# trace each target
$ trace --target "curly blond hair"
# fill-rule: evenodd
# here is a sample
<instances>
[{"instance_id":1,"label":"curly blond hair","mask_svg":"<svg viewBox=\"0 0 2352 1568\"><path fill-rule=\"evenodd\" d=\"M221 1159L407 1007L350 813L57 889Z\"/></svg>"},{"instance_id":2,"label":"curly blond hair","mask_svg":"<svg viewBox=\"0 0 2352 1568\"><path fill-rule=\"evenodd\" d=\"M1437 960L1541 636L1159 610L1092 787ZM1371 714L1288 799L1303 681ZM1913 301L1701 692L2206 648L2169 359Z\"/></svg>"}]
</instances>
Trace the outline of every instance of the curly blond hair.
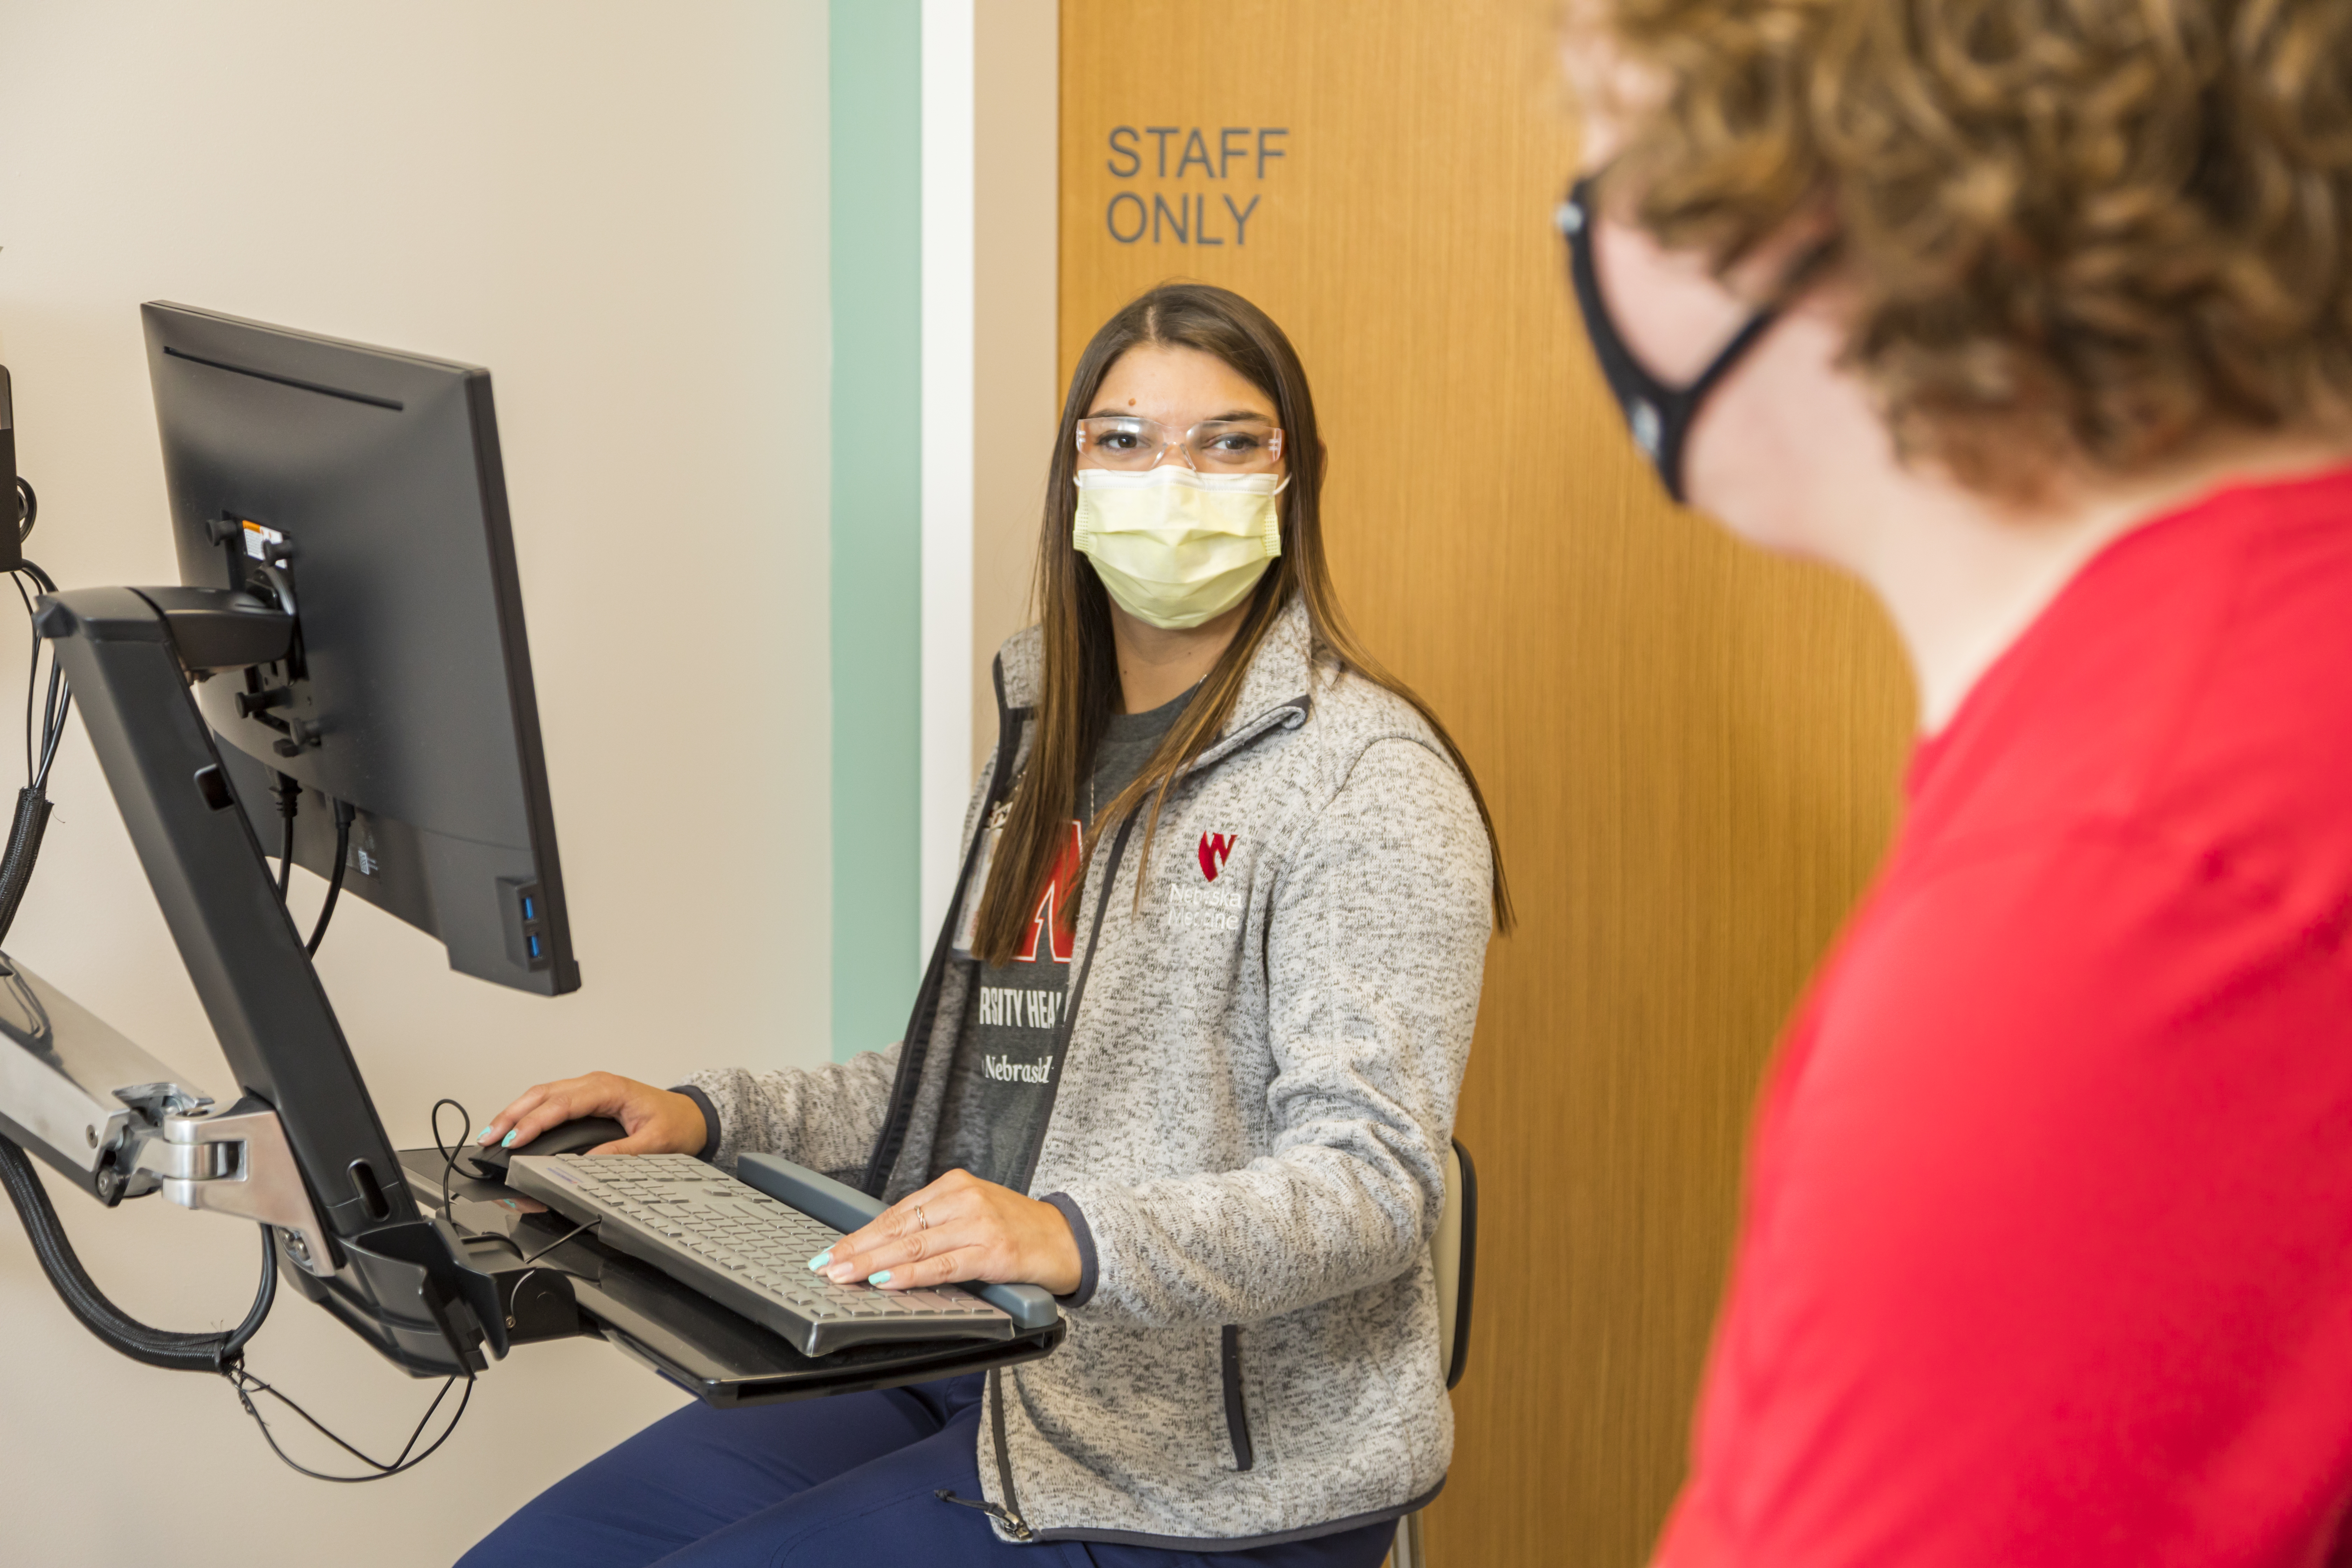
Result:
<instances>
[{"instance_id":1,"label":"curly blond hair","mask_svg":"<svg viewBox=\"0 0 2352 1568\"><path fill-rule=\"evenodd\" d=\"M2352 382L2352 0L1614 0L1608 25L1621 48L1655 71L1663 95L1639 116L1611 179L1631 185L1638 220L1670 245L1699 247L1727 268L1793 223L1825 215L1834 226L1838 268L1855 291L1849 358L1874 384L1903 450L1940 459L1964 482L1990 490L2031 489L2058 462L2118 473L2142 468L2216 430L2296 431L2338 419Z\"/></svg>"}]
</instances>

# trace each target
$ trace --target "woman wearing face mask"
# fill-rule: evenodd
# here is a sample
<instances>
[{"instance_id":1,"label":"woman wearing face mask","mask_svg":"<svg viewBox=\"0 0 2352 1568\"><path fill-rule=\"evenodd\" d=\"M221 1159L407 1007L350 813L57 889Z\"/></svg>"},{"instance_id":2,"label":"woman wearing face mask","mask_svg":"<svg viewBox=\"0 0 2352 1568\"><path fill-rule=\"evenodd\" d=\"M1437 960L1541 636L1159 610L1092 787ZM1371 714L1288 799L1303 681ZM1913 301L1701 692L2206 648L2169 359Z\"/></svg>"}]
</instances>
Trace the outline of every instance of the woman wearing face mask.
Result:
<instances>
[{"instance_id":1,"label":"woman wearing face mask","mask_svg":"<svg viewBox=\"0 0 2352 1568\"><path fill-rule=\"evenodd\" d=\"M1353 642L1331 595L1320 531L1321 448L1304 371L1279 328L1244 299L1213 287L1169 285L1138 299L1098 331L1076 370L1051 469L1037 575L1044 618L999 655L1000 744L971 800L964 879L900 1046L809 1072L706 1071L675 1092L602 1074L531 1089L483 1131L512 1147L583 1115L616 1116L630 1136L598 1152L695 1152L722 1166L765 1150L864 1185L893 1206L811 1266L889 1292L959 1280L1038 1282L1061 1297L1071 1331L1050 1357L983 1376L752 1411L684 1410L554 1487L479 1545L467 1564L1015 1563L1374 1568L1399 1516L1435 1492L1451 1447L1427 1247L1492 924L1507 910L1483 802L1436 718Z\"/></svg>"},{"instance_id":2,"label":"woman wearing face mask","mask_svg":"<svg viewBox=\"0 0 2352 1568\"><path fill-rule=\"evenodd\" d=\"M1596 169L1559 212L1588 326L1636 437L1670 486L1748 539L1850 570L1877 595L1908 649L1922 704L1902 833L1784 1040L1752 1140L1744 1230L1700 1407L1692 1474L1659 1554L1662 1566L2320 1564L2352 1552L2352 10L2340 0L1990 0L1945 6L1853 0L1623 0L1570 50L1587 85Z\"/></svg>"}]
</instances>

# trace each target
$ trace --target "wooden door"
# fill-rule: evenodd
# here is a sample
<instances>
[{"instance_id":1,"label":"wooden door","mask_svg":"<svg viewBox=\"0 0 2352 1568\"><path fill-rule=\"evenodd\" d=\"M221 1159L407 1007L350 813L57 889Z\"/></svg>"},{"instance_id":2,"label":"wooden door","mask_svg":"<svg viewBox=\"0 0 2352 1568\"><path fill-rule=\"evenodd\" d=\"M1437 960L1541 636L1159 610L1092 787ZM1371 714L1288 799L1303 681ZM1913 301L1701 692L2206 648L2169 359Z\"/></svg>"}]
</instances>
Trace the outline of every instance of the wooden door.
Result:
<instances>
[{"instance_id":1,"label":"wooden door","mask_svg":"<svg viewBox=\"0 0 2352 1568\"><path fill-rule=\"evenodd\" d=\"M1634 458L1582 341L1549 216L1574 163L1544 0L1236 0L1211 8L1159 0L1063 0L1059 354L1064 377L1098 322L1138 290L1180 275L1228 285L1260 302L1293 336L1312 377L1332 457L1325 514L1341 595L1370 643L1446 716L1489 792L1523 925L1494 947L1458 1132L1476 1159L1482 1202L1474 1343L1449 1486L1429 1514L1430 1558L1441 1567L1642 1562L1683 1474L1688 1419L1734 1225L1739 1158L1756 1083L1779 1025L1887 837L1910 701L1891 637L1850 584L1747 551L1668 503Z\"/></svg>"}]
</instances>

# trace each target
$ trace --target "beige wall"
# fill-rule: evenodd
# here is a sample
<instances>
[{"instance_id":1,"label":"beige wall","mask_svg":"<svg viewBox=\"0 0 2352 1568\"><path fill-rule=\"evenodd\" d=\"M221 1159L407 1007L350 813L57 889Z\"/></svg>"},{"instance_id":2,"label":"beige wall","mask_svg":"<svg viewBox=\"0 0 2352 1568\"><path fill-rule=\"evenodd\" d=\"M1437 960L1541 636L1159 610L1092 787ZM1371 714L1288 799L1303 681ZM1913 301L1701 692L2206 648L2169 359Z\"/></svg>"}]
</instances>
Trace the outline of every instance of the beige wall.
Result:
<instances>
[{"instance_id":1,"label":"beige wall","mask_svg":"<svg viewBox=\"0 0 2352 1568\"><path fill-rule=\"evenodd\" d=\"M552 1003L453 975L436 946L362 903L344 902L319 965L396 1142L425 1143L429 1101L448 1093L482 1116L527 1082L597 1064L665 1082L698 1061L814 1062L827 1056L825 6L817 0L663 7L530 0L354 7L276 3L47 5L0 4L0 356L15 373L21 461L44 500L31 553L68 585L173 578L136 304L162 297L492 367L583 991ZM457 1437L421 1471L367 1488L328 1487L281 1469L217 1381L143 1369L102 1349L66 1316L0 1204L0 1557L26 1563L443 1563L526 1496L680 1400L645 1371L593 1342L527 1348L489 1371ZM232 1089L77 725L58 766L56 819L9 951L217 1094ZM111 1214L61 1193L60 1206L93 1271L125 1306L167 1326L199 1329L235 1320L253 1283L252 1228L143 1200ZM284 1296L251 1363L366 1449L394 1451L429 1396L304 1302ZM0 634L0 694L21 675L21 636ZM321 885L302 876L297 910L314 909Z\"/></svg>"},{"instance_id":2,"label":"beige wall","mask_svg":"<svg viewBox=\"0 0 2352 1568\"><path fill-rule=\"evenodd\" d=\"M986 0L978 8L975 44L975 355L973 558L974 710L972 738L975 769L992 749L997 736L991 664L1003 638L1029 622L1027 609L1045 468L1062 398L1055 357L1059 0Z\"/></svg>"}]
</instances>

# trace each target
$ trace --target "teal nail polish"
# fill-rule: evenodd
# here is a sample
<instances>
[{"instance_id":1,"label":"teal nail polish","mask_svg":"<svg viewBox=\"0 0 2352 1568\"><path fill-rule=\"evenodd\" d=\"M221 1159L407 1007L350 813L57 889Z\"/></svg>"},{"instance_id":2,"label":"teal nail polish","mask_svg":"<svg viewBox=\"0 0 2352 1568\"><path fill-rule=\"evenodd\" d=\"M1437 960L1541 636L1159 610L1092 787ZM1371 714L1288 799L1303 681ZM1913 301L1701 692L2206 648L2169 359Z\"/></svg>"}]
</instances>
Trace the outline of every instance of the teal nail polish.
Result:
<instances>
[{"instance_id":1,"label":"teal nail polish","mask_svg":"<svg viewBox=\"0 0 2352 1568\"><path fill-rule=\"evenodd\" d=\"M829 1248L811 1258L808 1261L806 1267L813 1271L824 1268L832 1259L832 1253Z\"/></svg>"},{"instance_id":2,"label":"teal nail polish","mask_svg":"<svg viewBox=\"0 0 2352 1568\"><path fill-rule=\"evenodd\" d=\"M878 1286L887 1284L893 1279L890 1270L884 1270L870 1275L867 1279L868 1285Z\"/></svg>"},{"instance_id":3,"label":"teal nail polish","mask_svg":"<svg viewBox=\"0 0 2352 1568\"><path fill-rule=\"evenodd\" d=\"M511 1147L514 1143L518 1130L509 1131L500 1142L500 1147Z\"/></svg>"},{"instance_id":4,"label":"teal nail polish","mask_svg":"<svg viewBox=\"0 0 2352 1568\"><path fill-rule=\"evenodd\" d=\"M477 1133L477 1142L487 1142L492 1138L494 1131L494 1126L486 1126Z\"/></svg>"}]
</instances>

